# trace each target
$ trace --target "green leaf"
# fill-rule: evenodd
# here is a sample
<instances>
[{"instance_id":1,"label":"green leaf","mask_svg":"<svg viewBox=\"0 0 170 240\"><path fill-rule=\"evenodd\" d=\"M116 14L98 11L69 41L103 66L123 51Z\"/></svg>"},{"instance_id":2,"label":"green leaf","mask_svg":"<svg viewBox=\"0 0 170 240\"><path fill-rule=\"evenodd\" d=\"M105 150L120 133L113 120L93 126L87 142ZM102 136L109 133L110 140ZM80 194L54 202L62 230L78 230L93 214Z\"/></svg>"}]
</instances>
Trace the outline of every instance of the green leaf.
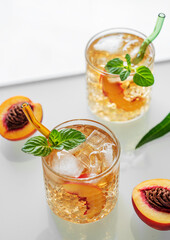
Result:
<instances>
[{"instance_id":1,"label":"green leaf","mask_svg":"<svg viewBox=\"0 0 170 240\"><path fill-rule=\"evenodd\" d=\"M58 145L56 146L51 146L53 149L62 150L64 149L64 146L62 145Z\"/></svg>"},{"instance_id":2,"label":"green leaf","mask_svg":"<svg viewBox=\"0 0 170 240\"><path fill-rule=\"evenodd\" d=\"M123 61L120 59L118 58L114 58L116 59L113 59L107 62L107 64L105 66L105 70L110 73L113 74L120 74L121 72L124 68Z\"/></svg>"},{"instance_id":3,"label":"green leaf","mask_svg":"<svg viewBox=\"0 0 170 240\"><path fill-rule=\"evenodd\" d=\"M78 146L79 144L83 143L86 139L83 133L74 129L68 129L65 129L58 131L56 129L52 130L49 136L49 144L46 138L42 136L38 136L30 138L25 144L21 151L32 154L36 156L45 156L49 155L52 150L52 149L63 150L61 149L69 150L73 148Z\"/></svg>"},{"instance_id":4,"label":"green leaf","mask_svg":"<svg viewBox=\"0 0 170 240\"><path fill-rule=\"evenodd\" d=\"M50 146L54 149L62 150L64 148L65 150L69 150L77 146L81 143L85 141L85 136L81 132L74 129L67 128L67 129L60 130L59 133L56 129L52 130L49 136L49 143L53 146Z\"/></svg>"},{"instance_id":5,"label":"green leaf","mask_svg":"<svg viewBox=\"0 0 170 240\"><path fill-rule=\"evenodd\" d=\"M125 54L127 55L125 56L128 66L129 69L131 69L131 58L129 54Z\"/></svg>"},{"instance_id":6,"label":"green leaf","mask_svg":"<svg viewBox=\"0 0 170 240\"><path fill-rule=\"evenodd\" d=\"M149 68L148 68L145 66L139 66L136 70L136 72L133 78L133 80L137 85L147 87L153 85L154 81L154 77L152 73Z\"/></svg>"},{"instance_id":7,"label":"green leaf","mask_svg":"<svg viewBox=\"0 0 170 240\"><path fill-rule=\"evenodd\" d=\"M69 129L64 129L60 131L61 142L59 142L58 147L63 146L65 150L69 150L73 148L78 146L78 145L82 143L86 140L85 136L81 132L74 129L73 129L67 128Z\"/></svg>"},{"instance_id":8,"label":"green leaf","mask_svg":"<svg viewBox=\"0 0 170 240\"><path fill-rule=\"evenodd\" d=\"M35 156L45 156L49 155L52 149L51 148L48 144L47 139L45 137L41 136L35 136L37 137L33 137L28 140L27 141L24 145L22 149L22 151L26 153L33 154Z\"/></svg>"},{"instance_id":9,"label":"green leaf","mask_svg":"<svg viewBox=\"0 0 170 240\"><path fill-rule=\"evenodd\" d=\"M139 142L136 146L136 148L138 148L147 143L151 141L164 135L169 132L170 132L170 113L168 113L168 115L157 125L148 132Z\"/></svg>"},{"instance_id":10,"label":"green leaf","mask_svg":"<svg viewBox=\"0 0 170 240\"><path fill-rule=\"evenodd\" d=\"M57 144L61 141L61 137L59 132L55 129L51 131L49 137L49 143L53 146L57 146Z\"/></svg>"},{"instance_id":11,"label":"green leaf","mask_svg":"<svg viewBox=\"0 0 170 240\"><path fill-rule=\"evenodd\" d=\"M130 74L130 71L129 70L125 70L120 73L120 77L121 81L123 81L127 79Z\"/></svg>"}]
</instances>

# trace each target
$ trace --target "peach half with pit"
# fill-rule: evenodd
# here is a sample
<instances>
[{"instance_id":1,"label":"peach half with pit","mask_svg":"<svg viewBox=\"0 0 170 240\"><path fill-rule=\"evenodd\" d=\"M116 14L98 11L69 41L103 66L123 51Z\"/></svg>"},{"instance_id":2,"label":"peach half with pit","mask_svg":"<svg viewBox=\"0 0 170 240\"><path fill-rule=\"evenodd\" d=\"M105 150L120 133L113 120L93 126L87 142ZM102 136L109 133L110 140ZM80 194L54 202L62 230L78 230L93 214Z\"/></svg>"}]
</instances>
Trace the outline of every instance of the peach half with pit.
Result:
<instances>
[{"instance_id":1,"label":"peach half with pit","mask_svg":"<svg viewBox=\"0 0 170 240\"><path fill-rule=\"evenodd\" d=\"M24 139L32 135L36 130L28 121L21 107L21 105L25 102L27 102L31 107L34 114L37 119L37 120L41 122L42 120L43 113L41 104L37 103L33 103L30 99L24 96L15 96L10 98L3 102L0 106L0 135L5 138L9 140L14 141Z\"/></svg>"},{"instance_id":2,"label":"peach half with pit","mask_svg":"<svg viewBox=\"0 0 170 240\"><path fill-rule=\"evenodd\" d=\"M132 196L132 203L135 210L137 214L141 219L144 222L151 227L156 229L159 230L170 230L170 180L168 179L151 179L153 180L148 180L141 183L136 186L133 191Z\"/></svg>"},{"instance_id":3,"label":"peach half with pit","mask_svg":"<svg viewBox=\"0 0 170 240\"><path fill-rule=\"evenodd\" d=\"M84 213L87 217L91 219L92 218L99 215L104 207L105 205L106 199L101 189L94 185L86 183L67 183L63 184L63 186L64 190L68 193L73 194L78 196L79 201L84 201L85 203L86 209Z\"/></svg>"}]
</instances>

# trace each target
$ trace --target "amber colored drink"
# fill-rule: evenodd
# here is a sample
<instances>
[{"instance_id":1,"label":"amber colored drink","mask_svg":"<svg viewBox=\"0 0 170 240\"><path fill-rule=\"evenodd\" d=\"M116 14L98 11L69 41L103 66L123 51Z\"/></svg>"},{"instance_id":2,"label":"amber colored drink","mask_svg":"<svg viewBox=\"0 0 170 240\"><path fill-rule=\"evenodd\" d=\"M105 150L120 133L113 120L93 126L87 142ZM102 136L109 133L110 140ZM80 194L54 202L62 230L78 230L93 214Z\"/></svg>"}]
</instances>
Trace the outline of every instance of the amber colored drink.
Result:
<instances>
[{"instance_id":1,"label":"amber colored drink","mask_svg":"<svg viewBox=\"0 0 170 240\"><path fill-rule=\"evenodd\" d=\"M115 206L117 201L118 195L119 167L119 159L120 149L119 142L110 130L103 125L94 121L88 120L73 120L64 123L56 127L56 129L71 128L81 131L86 137L86 141L70 151L62 150L63 151L54 150L51 154L46 157L42 158L47 199L49 206L54 213L64 219L76 223L87 223L96 221L107 215Z\"/></svg>"},{"instance_id":2,"label":"amber colored drink","mask_svg":"<svg viewBox=\"0 0 170 240\"><path fill-rule=\"evenodd\" d=\"M137 118L147 111L149 107L151 87L141 87L136 85L133 81L133 73L124 81L120 81L120 77L117 75L107 73L104 68L108 61L115 58L119 58L125 61L125 55L129 54L132 60L136 56L142 43L146 37L142 34L136 31L128 29L110 29L112 30L107 30L96 35L88 42L86 49L87 73L88 104L92 112L96 115L108 121L115 121L122 122ZM136 67L143 65L149 67L151 71L153 70L154 56L154 48L151 43L148 47L143 59Z\"/></svg>"}]
</instances>

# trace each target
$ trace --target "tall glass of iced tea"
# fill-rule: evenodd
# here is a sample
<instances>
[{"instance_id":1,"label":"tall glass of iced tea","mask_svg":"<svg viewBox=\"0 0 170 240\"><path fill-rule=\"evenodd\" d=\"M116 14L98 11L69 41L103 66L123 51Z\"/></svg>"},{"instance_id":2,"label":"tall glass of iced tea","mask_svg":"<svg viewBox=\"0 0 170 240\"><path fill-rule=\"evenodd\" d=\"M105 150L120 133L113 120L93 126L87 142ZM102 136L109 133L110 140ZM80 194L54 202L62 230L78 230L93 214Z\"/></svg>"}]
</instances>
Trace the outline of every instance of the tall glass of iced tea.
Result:
<instances>
[{"instance_id":1,"label":"tall glass of iced tea","mask_svg":"<svg viewBox=\"0 0 170 240\"><path fill-rule=\"evenodd\" d=\"M48 204L53 212L60 217L66 220L77 223L87 223L96 221L107 215L115 206L117 201L118 195L119 167L120 144L112 132L105 126L95 121L87 120L71 120L58 125L55 129L60 130L66 128L71 128L82 132L86 137L86 141L70 151L62 150L54 150L47 156L42 158L42 163L43 167L45 184Z\"/></svg>"},{"instance_id":2,"label":"tall glass of iced tea","mask_svg":"<svg viewBox=\"0 0 170 240\"><path fill-rule=\"evenodd\" d=\"M104 68L107 62L115 58L119 58L125 61L125 55L129 54L132 60L136 56L142 43L146 38L146 36L139 32L131 29L116 28L114 29L107 30L97 34L88 42L86 49L87 75L88 103L91 111L98 116L108 121L127 121L138 117L148 110L150 99L151 87L140 87L133 82L133 73L124 81L120 81L119 75L111 74L107 73ZM154 57L155 55L153 44L149 44L148 48L143 59L136 67L143 65L147 67L153 72Z\"/></svg>"}]
</instances>

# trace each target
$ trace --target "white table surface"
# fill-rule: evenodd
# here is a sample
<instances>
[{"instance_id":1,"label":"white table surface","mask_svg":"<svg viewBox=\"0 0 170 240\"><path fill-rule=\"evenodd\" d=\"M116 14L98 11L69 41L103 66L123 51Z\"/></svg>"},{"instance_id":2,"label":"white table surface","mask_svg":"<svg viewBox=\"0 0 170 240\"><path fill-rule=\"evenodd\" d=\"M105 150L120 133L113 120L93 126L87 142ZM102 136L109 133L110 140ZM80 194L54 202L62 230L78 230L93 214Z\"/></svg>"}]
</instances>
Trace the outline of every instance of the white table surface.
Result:
<instances>
[{"instance_id":1,"label":"white table surface","mask_svg":"<svg viewBox=\"0 0 170 240\"><path fill-rule=\"evenodd\" d=\"M126 124L108 124L115 133L121 142L122 148L120 179L120 193L118 203L114 211L102 220L96 223L80 225L67 222L58 218L51 213L46 202L41 162L40 158L36 158L21 152L21 148L26 140L11 142L0 137L0 187L1 191L0 198L0 239L3 240L91 240L152 240L170 240L170 231L163 232L155 230L144 224L137 216L131 204L131 193L135 185L147 179L158 178L170 178L170 135L168 134L162 138L148 144L137 151L133 150L134 146L143 135L152 127L162 120L170 110L170 82L168 74L170 67L170 62L160 63L155 65L155 77L156 81L153 90L151 106L149 112L143 117L133 122ZM86 84L84 75L21 85L0 88L0 100L1 102L14 95L25 95L34 101L42 104L44 112L43 122L50 130L57 124L69 119L78 118L87 118L96 119L88 110L86 98Z\"/></svg>"}]
</instances>

